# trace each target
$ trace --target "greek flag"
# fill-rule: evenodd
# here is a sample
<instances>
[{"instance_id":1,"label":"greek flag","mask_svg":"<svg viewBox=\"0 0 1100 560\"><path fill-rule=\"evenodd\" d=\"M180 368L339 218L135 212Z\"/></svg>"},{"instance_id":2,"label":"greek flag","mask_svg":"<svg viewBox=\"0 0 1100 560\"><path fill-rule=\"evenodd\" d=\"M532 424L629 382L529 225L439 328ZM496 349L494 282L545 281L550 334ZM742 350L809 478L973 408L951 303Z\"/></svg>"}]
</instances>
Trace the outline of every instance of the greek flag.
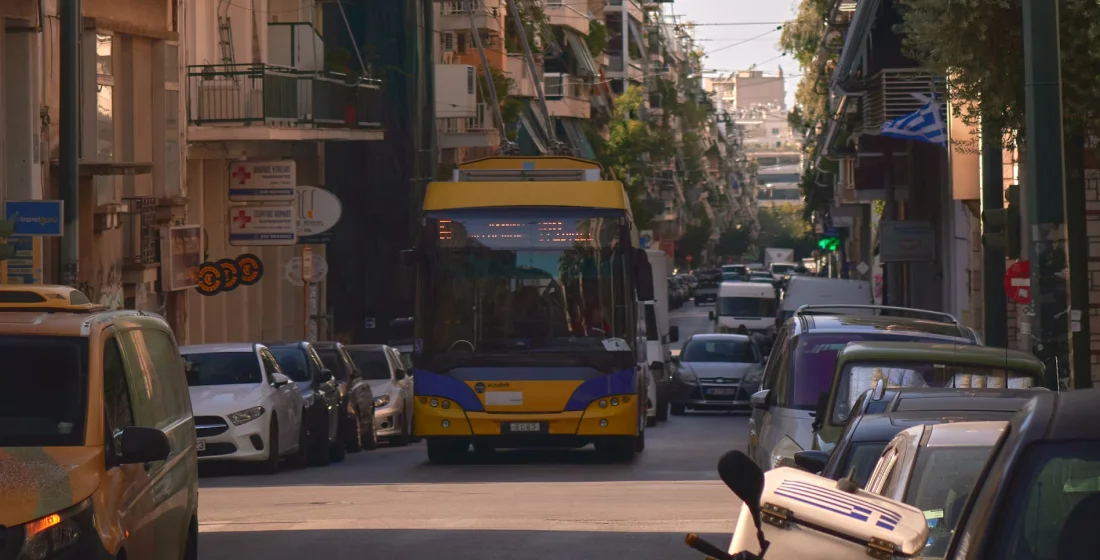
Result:
<instances>
[{"instance_id":1,"label":"greek flag","mask_svg":"<svg viewBox=\"0 0 1100 560\"><path fill-rule=\"evenodd\" d=\"M881 131L883 136L902 139L909 139L947 146L947 130L939 104L934 100L929 100L918 111L887 122L882 125Z\"/></svg>"}]
</instances>

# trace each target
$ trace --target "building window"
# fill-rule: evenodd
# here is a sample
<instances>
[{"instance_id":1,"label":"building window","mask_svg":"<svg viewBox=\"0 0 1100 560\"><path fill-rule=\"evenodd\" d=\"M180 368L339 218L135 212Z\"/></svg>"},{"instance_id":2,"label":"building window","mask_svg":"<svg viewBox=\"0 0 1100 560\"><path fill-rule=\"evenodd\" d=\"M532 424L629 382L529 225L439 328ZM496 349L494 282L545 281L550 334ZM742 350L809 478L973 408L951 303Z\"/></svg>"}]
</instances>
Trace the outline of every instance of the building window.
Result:
<instances>
[{"instance_id":1,"label":"building window","mask_svg":"<svg viewBox=\"0 0 1100 560\"><path fill-rule=\"evenodd\" d=\"M114 161L115 157L114 100L114 37L109 33L97 31L95 41L96 92L96 160L101 162ZM114 176L95 176L95 182L98 200L114 199Z\"/></svg>"}]
</instances>

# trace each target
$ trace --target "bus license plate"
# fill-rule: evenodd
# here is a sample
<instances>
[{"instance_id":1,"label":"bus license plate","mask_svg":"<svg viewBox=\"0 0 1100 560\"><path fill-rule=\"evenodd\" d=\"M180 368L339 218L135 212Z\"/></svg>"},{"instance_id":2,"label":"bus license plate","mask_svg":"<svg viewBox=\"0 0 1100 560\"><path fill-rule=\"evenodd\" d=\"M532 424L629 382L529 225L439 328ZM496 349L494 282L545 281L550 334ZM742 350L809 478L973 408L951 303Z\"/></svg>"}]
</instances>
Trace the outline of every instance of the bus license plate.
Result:
<instances>
[{"instance_id":1,"label":"bus license plate","mask_svg":"<svg viewBox=\"0 0 1100 560\"><path fill-rule=\"evenodd\" d=\"M206 442L199 439L196 443L196 450L200 452L205 451L206 447Z\"/></svg>"},{"instance_id":2,"label":"bus license plate","mask_svg":"<svg viewBox=\"0 0 1100 560\"><path fill-rule=\"evenodd\" d=\"M512 422L503 424L505 433L541 433L544 431L542 423L536 422Z\"/></svg>"},{"instance_id":3,"label":"bus license plate","mask_svg":"<svg viewBox=\"0 0 1100 560\"><path fill-rule=\"evenodd\" d=\"M724 388L720 389L708 389L706 394L713 395L732 395L736 394L736 389L727 389Z\"/></svg>"}]
</instances>

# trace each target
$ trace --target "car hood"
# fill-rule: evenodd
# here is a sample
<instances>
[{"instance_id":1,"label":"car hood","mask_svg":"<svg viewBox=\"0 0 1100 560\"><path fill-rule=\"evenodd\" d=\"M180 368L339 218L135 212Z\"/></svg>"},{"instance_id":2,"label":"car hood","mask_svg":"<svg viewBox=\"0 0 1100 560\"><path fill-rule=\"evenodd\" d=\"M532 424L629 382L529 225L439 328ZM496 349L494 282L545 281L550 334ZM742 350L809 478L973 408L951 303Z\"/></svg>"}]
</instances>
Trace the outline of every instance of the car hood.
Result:
<instances>
[{"instance_id":1,"label":"car hood","mask_svg":"<svg viewBox=\"0 0 1100 560\"><path fill-rule=\"evenodd\" d=\"M740 379L750 373L758 372L761 368L761 364L745 363L719 363L697 362L690 362L679 365L681 370L695 373L697 377L709 378L722 377L733 379Z\"/></svg>"},{"instance_id":2,"label":"car hood","mask_svg":"<svg viewBox=\"0 0 1100 560\"><path fill-rule=\"evenodd\" d=\"M243 384L239 385L224 385L189 387L193 410L195 415L221 415L236 412L255 405L264 395L264 386L255 384Z\"/></svg>"},{"instance_id":3,"label":"car hood","mask_svg":"<svg viewBox=\"0 0 1100 560\"><path fill-rule=\"evenodd\" d=\"M56 448L14 447L0 449L0 514L0 526L13 527L58 512L81 502L95 492L100 483L99 473L104 463L102 447L71 447Z\"/></svg>"}]
</instances>

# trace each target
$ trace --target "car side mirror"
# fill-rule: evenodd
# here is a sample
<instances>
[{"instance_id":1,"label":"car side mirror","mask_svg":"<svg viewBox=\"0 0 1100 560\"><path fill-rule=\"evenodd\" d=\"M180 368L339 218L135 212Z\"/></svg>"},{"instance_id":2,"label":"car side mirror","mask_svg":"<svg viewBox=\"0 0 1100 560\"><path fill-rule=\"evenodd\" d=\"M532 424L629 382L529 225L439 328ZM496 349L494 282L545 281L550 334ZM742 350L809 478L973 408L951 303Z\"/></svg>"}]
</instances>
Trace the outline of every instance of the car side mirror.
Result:
<instances>
[{"instance_id":1,"label":"car side mirror","mask_svg":"<svg viewBox=\"0 0 1100 560\"><path fill-rule=\"evenodd\" d=\"M813 474L817 474L823 472L828 461L829 457L829 453L819 450L797 451L794 456L794 464L800 469Z\"/></svg>"},{"instance_id":2,"label":"car side mirror","mask_svg":"<svg viewBox=\"0 0 1100 560\"><path fill-rule=\"evenodd\" d=\"M275 388L279 388L289 384L291 381L288 377L281 373L271 373L271 380L272 384Z\"/></svg>"},{"instance_id":3,"label":"car side mirror","mask_svg":"<svg viewBox=\"0 0 1100 560\"><path fill-rule=\"evenodd\" d=\"M322 383L328 382L334 379L334 376L331 370L327 369L322 369L319 374L318 380Z\"/></svg>"},{"instance_id":4,"label":"car side mirror","mask_svg":"<svg viewBox=\"0 0 1100 560\"><path fill-rule=\"evenodd\" d=\"M709 311L708 314L709 320L714 321L716 318L715 312L713 311Z\"/></svg>"},{"instance_id":5,"label":"car side mirror","mask_svg":"<svg viewBox=\"0 0 1100 560\"><path fill-rule=\"evenodd\" d=\"M813 414L814 420L811 427L815 433L822 428L827 412L828 400L829 394L824 392L819 397L815 410Z\"/></svg>"},{"instance_id":6,"label":"car side mirror","mask_svg":"<svg viewBox=\"0 0 1100 560\"><path fill-rule=\"evenodd\" d=\"M131 426L123 430L120 436L119 451L118 455L120 464L143 464L166 460L170 454L170 445L167 435L159 429L137 426Z\"/></svg>"},{"instance_id":7,"label":"car side mirror","mask_svg":"<svg viewBox=\"0 0 1100 560\"><path fill-rule=\"evenodd\" d=\"M401 380L406 379L407 375L406 371L402 369L399 369L395 371L395 373L396 379Z\"/></svg>"},{"instance_id":8,"label":"car side mirror","mask_svg":"<svg viewBox=\"0 0 1100 560\"><path fill-rule=\"evenodd\" d=\"M679 330L678 326L670 326L669 331L669 343L677 343L679 340Z\"/></svg>"},{"instance_id":9,"label":"car side mirror","mask_svg":"<svg viewBox=\"0 0 1100 560\"><path fill-rule=\"evenodd\" d=\"M763 389L753 394L750 398L750 407L761 410L766 410L770 408L773 400L771 391L768 389Z\"/></svg>"}]
</instances>

